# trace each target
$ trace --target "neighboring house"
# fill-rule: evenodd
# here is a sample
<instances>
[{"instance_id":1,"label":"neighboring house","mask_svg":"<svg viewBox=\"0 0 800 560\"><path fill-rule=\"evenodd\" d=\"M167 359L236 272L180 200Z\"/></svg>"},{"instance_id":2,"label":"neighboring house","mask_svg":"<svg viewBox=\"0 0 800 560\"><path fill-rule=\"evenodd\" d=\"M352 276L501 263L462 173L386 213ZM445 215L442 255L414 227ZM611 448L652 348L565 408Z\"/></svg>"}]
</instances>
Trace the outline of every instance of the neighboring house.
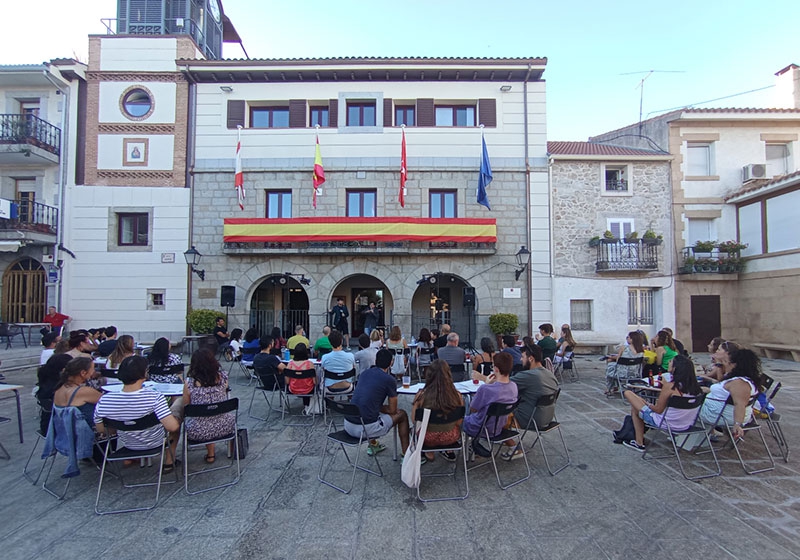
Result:
<instances>
[{"instance_id":1,"label":"neighboring house","mask_svg":"<svg viewBox=\"0 0 800 560\"><path fill-rule=\"evenodd\" d=\"M59 266L63 256L57 250L63 233L61 207L65 179L72 170L75 125L78 111L78 90L85 90L84 74L85 66L71 59L57 59L43 64L0 66L0 273L2 277L1 320L7 322L40 322L50 305L59 305Z\"/></svg>"},{"instance_id":2,"label":"neighboring house","mask_svg":"<svg viewBox=\"0 0 800 560\"><path fill-rule=\"evenodd\" d=\"M778 90L787 97L777 108L720 108L679 110L621 129L591 138L591 142L606 142L637 147L656 145L673 155L672 168L673 225L676 244L677 299L676 304L676 335L695 351L703 351L711 337L720 336L745 342L793 341L800 337L798 271L800 244L796 220L795 172L800 166L800 68L792 64L778 73ZM723 241L738 240L750 246L739 255L717 249L702 251L693 248L698 241Z\"/></svg>"},{"instance_id":3,"label":"neighboring house","mask_svg":"<svg viewBox=\"0 0 800 560\"><path fill-rule=\"evenodd\" d=\"M674 283L670 275L672 264L672 238L670 224L670 155L663 152L587 142L563 142L549 141L548 145L551 190L553 255L553 316L555 323L569 323L578 342L622 342L629 330L642 329L650 338L662 325L674 323ZM613 239L603 238L606 231L612 232ZM657 237L644 236L649 231Z\"/></svg>"}]
</instances>

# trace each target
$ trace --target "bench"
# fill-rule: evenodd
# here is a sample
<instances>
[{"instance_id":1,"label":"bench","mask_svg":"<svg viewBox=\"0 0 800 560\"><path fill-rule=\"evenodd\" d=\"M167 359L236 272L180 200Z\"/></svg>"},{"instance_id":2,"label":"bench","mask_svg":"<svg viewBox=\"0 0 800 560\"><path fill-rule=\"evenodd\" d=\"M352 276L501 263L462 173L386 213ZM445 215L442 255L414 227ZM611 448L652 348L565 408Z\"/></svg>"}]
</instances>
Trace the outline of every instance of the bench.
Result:
<instances>
[{"instance_id":1,"label":"bench","mask_svg":"<svg viewBox=\"0 0 800 560\"><path fill-rule=\"evenodd\" d=\"M611 342L607 341L590 341L578 340L574 351L577 354L598 354L603 355L616 354L616 350L620 343L619 341L615 341Z\"/></svg>"},{"instance_id":2,"label":"bench","mask_svg":"<svg viewBox=\"0 0 800 560\"><path fill-rule=\"evenodd\" d=\"M800 346L796 346L770 343L752 343L751 346L761 351L766 358L773 359L781 359L786 354L790 354L792 358L795 362L800 362Z\"/></svg>"}]
</instances>

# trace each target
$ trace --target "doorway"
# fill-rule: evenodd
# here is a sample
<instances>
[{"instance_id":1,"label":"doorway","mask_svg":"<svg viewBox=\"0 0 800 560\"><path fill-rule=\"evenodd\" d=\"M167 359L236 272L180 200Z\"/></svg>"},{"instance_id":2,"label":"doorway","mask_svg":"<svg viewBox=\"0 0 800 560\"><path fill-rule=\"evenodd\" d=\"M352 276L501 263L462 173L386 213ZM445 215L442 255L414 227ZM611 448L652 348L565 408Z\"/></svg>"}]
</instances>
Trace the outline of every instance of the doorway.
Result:
<instances>
[{"instance_id":1,"label":"doorway","mask_svg":"<svg viewBox=\"0 0 800 560\"><path fill-rule=\"evenodd\" d=\"M6 322L41 322L45 314L45 283L46 277L44 269L39 262L29 258L24 258L9 266L3 276L2 297L2 320Z\"/></svg>"},{"instance_id":2,"label":"doorway","mask_svg":"<svg viewBox=\"0 0 800 560\"><path fill-rule=\"evenodd\" d=\"M250 326L255 326L262 335L270 334L275 325L280 328L282 337L286 339L294 335L296 325L302 325L306 332L309 333L309 300L306 291L298 281L290 276L284 275L275 275L265 279L252 295L250 306Z\"/></svg>"},{"instance_id":3,"label":"doorway","mask_svg":"<svg viewBox=\"0 0 800 560\"><path fill-rule=\"evenodd\" d=\"M385 314L384 295L384 290L379 288L354 288L351 289L351 298L352 304L351 308L352 322L352 338L358 338L364 331L365 317L364 313L369 309L369 304L374 302L379 314L378 327L381 328L387 326Z\"/></svg>"},{"instance_id":4,"label":"doorway","mask_svg":"<svg viewBox=\"0 0 800 560\"><path fill-rule=\"evenodd\" d=\"M710 340L721 335L720 295L699 295L691 297L690 303L691 323L692 351L700 351L705 349Z\"/></svg>"}]
</instances>

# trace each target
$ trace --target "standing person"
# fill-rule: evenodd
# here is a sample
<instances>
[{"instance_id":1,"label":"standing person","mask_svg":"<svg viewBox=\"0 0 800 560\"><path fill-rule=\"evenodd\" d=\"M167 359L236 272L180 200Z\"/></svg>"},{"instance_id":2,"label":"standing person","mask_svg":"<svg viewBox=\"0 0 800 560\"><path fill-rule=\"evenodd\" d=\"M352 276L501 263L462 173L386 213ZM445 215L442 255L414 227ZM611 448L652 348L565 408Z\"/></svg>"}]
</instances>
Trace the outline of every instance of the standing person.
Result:
<instances>
[{"instance_id":1,"label":"standing person","mask_svg":"<svg viewBox=\"0 0 800 560\"><path fill-rule=\"evenodd\" d=\"M552 335L554 331L552 324L548 323L539 325L539 334L537 343L542 350L543 356L543 360L549 358L553 361L558 345L555 339L553 339Z\"/></svg>"},{"instance_id":2,"label":"standing person","mask_svg":"<svg viewBox=\"0 0 800 560\"><path fill-rule=\"evenodd\" d=\"M104 357L110 356L116 347L117 343L117 337L118 335L116 327L113 325L105 328L105 340L98 345L96 350L99 356Z\"/></svg>"},{"instance_id":3,"label":"standing person","mask_svg":"<svg viewBox=\"0 0 800 560\"><path fill-rule=\"evenodd\" d=\"M464 406L464 399L454 386L449 366L442 360L434 360L427 369L425 388L418 392L413 402L411 414L411 418L416 418L416 409L421 408L426 408L445 417L458 407ZM464 419L448 424L429 424L424 441L424 446L451 447L459 441L461 425ZM441 452L447 461L456 461L456 456L453 451ZM435 457L434 453L428 452L422 462L433 461Z\"/></svg>"},{"instance_id":4,"label":"standing person","mask_svg":"<svg viewBox=\"0 0 800 560\"><path fill-rule=\"evenodd\" d=\"M50 330L58 335L61 335L65 324L70 320L70 316L58 313L55 306L49 306L47 315L45 315L42 322L50 324Z\"/></svg>"},{"instance_id":5,"label":"standing person","mask_svg":"<svg viewBox=\"0 0 800 560\"><path fill-rule=\"evenodd\" d=\"M301 325L297 325L295 328L295 335L289 338L287 342L286 346L291 352L298 343L303 343L306 347L310 347L310 343L308 338L304 334L304 327Z\"/></svg>"},{"instance_id":6,"label":"standing person","mask_svg":"<svg viewBox=\"0 0 800 560\"><path fill-rule=\"evenodd\" d=\"M355 360L353 354L344 352L342 348L343 340L343 335L334 329L329 336L329 340L333 348L332 351L324 355L321 360L321 365L324 370L336 373L346 373L355 369ZM326 391L331 392L346 393L352 391L352 385L353 377L339 381L332 379L324 379Z\"/></svg>"},{"instance_id":7,"label":"standing person","mask_svg":"<svg viewBox=\"0 0 800 560\"><path fill-rule=\"evenodd\" d=\"M41 353L40 358L40 365L44 365L53 354L57 343L61 340L61 336L56 331L51 331L44 334L42 337L41 343L44 348Z\"/></svg>"},{"instance_id":8,"label":"standing person","mask_svg":"<svg viewBox=\"0 0 800 560\"><path fill-rule=\"evenodd\" d=\"M357 438L364 436L371 439L367 452L371 456L387 448L376 440L389 432L394 425L398 425L398 432L401 444L401 452L405 454L409 441L409 422L406 412L398 408L398 402L396 380L388 373L393 359L392 353L386 349L380 349L376 356L376 365L363 373L353 394L351 402L359 407L361 418L353 417L345 417L344 428L350 436ZM388 398L387 406L382 404Z\"/></svg>"},{"instance_id":9,"label":"standing person","mask_svg":"<svg viewBox=\"0 0 800 560\"><path fill-rule=\"evenodd\" d=\"M342 298L337 298L337 302L335 306L331 308L330 313L332 317L331 323L335 329L342 333L345 347L349 347L349 334L348 321L349 313Z\"/></svg>"},{"instance_id":10,"label":"standing person","mask_svg":"<svg viewBox=\"0 0 800 560\"><path fill-rule=\"evenodd\" d=\"M315 341L313 348L313 355L318 358L320 358L324 355L331 351L332 349L328 336L330 335L331 329L328 325L323 327L322 336Z\"/></svg>"},{"instance_id":11,"label":"standing person","mask_svg":"<svg viewBox=\"0 0 800 560\"><path fill-rule=\"evenodd\" d=\"M369 335L371 331L377 327L380 316L380 313L376 306L374 302L370 302L368 308L361 313L364 315L364 333Z\"/></svg>"},{"instance_id":12,"label":"standing person","mask_svg":"<svg viewBox=\"0 0 800 560\"><path fill-rule=\"evenodd\" d=\"M499 352L493 356L493 373L487 377L486 384L480 387L470 404L470 413L465 417L463 428L466 434L473 438L481 438L484 433L479 433L490 405L496 402L505 403L515 403L518 396L517 384L511 382L510 376L513 365L513 357L507 353ZM487 426L490 436L496 436L503 430L507 422L507 417L500 417Z\"/></svg>"},{"instance_id":13,"label":"standing person","mask_svg":"<svg viewBox=\"0 0 800 560\"><path fill-rule=\"evenodd\" d=\"M223 317L218 317L213 331L213 336L214 336L219 348L223 347L225 345L229 343L230 337L229 333L227 331L225 320Z\"/></svg>"}]
</instances>

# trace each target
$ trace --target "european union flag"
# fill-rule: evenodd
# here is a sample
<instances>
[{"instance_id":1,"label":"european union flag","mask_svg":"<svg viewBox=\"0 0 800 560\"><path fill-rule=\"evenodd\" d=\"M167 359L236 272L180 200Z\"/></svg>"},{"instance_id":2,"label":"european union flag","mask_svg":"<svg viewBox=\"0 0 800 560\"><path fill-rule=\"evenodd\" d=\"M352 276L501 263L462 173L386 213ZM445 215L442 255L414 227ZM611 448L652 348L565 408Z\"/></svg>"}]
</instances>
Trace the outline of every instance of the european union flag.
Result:
<instances>
[{"instance_id":1,"label":"european union flag","mask_svg":"<svg viewBox=\"0 0 800 560\"><path fill-rule=\"evenodd\" d=\"M482 136L482 152L480 168L480 172L477 193L477 203L483 205L491 211L491 208L486 191L486 187L490 184L493 178L487 149L485 140Z\"/></svg>"}]
</instances>

